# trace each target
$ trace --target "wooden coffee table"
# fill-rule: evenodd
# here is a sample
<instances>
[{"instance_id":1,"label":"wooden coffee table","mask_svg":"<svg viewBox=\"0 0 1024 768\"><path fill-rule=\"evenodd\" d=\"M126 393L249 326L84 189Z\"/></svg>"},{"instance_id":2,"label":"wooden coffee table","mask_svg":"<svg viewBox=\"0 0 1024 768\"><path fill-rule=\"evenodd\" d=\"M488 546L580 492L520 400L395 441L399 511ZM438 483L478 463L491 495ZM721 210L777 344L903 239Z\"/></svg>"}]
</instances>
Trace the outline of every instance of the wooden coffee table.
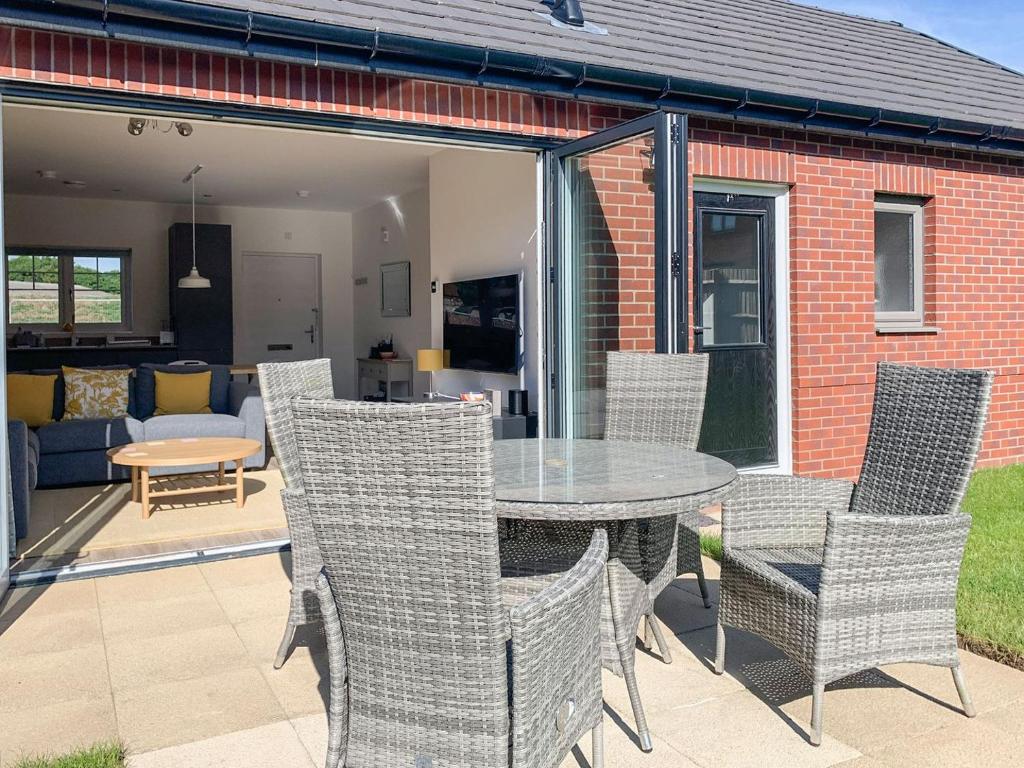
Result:
<instances>
[{"instance_id":1,"label":"wooden coffee table","mask_svg":"<svg viewBox=\"0 0 1024 768\"><path fill-rule=\"evenodd\" d=\"M244 508L243 471L243 459L259 452L261 445L258 440L243 438L209 437L156 440L129 444L109 449L107 455L112 463L131 467L132 501L141 502L143 518L147 520L151 516L150 500L156 498L190 494L235 491L237 508ZM150 469L156 467L192 466L212 463L218 464L217 483L208 485L164 490L150 490ZM232 485L225 482L225 464L228 460L236 462L235 481Z\"/></svg>"}]
</instances>

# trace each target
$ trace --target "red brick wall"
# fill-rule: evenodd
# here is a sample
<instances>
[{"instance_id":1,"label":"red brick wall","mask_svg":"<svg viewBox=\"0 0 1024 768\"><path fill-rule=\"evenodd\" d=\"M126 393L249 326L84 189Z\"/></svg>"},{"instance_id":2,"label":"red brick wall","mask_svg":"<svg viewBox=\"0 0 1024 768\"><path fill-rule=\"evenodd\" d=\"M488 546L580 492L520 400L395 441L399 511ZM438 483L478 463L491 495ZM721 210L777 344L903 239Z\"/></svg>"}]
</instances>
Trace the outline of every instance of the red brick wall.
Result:
<instances>
[{"instance_id":1,"label":"red brick wall","mask_svg":"<svg viewBox=\"0 0 1024 768\"><path fill-rule=\"evenodd\" d=\"M997 373L990 420L984 439L981 462L990 465L1024 461L1024 160L941 149L695 119L691 120L690 170L694 176L778 182L791 185L790 235L795 471L852 478L857 475L869 421L875 363L880 360L941 366L989 368ZM938 334L876 334L874 321L873 206L876 192L929 197L925 212L926 322L939 328Z\"/></svg>"},{"instance_id":2,"label":"red brick wall","mask_svg":"<svg viewBox=\"0 0 1024 768\"><path fill-rule=\"evenodd\" d=\"M605 384L605 358L608 351L655 351L654 306L655 297L654 184L650 148L643 137L586 155L571 163L569 173L577 190L575 201L580 225L575 234L574 266L578 279L574 298L577 308L582 308L579 319L584 354L577 364L577 387L587 392L603 391ZM599 409L592 414L600 422L578 433L600 435L603 430L603 417Z\"/></svg>"},{"instance_id":3,"label":"red brick wall","mask_svg":"<svg viewBox=\"0 0 1024 768\"><path fill-rule=\"evenodd\" d=\"M694 176L779 182L791 185L791 291L796 471L850 477L857 473L868 423L875 362L882 359L931 365L978 366L997 371L990 424L985 434L982 463L995 465L1024 459L1024 160L706 120L691 120L690 170ZM488 130L569 138L605 128L635 114L629 110L538 96L261 61L0 26L0 78L52 83L114 91ZM876 335L873 317L873 199L876 191L926 196L926 320L940 329L936 335ZM638 154L617 159L632 167L633 177L617 179L618 189L596 180L594 194L615 250L617 345L649 348L653 275L642 234L650 213L643 178L635 176Z\"/></svg>"}]
</instances>

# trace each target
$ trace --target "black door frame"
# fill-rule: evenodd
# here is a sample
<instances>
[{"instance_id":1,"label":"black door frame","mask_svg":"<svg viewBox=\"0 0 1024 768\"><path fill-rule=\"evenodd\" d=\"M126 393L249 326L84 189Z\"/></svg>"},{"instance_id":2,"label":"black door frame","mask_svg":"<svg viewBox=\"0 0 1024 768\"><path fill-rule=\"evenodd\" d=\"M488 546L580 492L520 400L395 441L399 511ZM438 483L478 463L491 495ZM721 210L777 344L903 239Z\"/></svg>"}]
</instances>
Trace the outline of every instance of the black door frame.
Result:
<instances>
[{"instance_id":1,"label":"black door frame","mask_svg":"<svg viewBox=\"0 0 1024 768\"><path fill-rule=\"evenodd\" d=\"M544 153L545 273L547 277L545 329L545 367L548 384L547 434L558 437L566 434L564 384L567 361L562 349L564 299L560 297L561 288L567 284L563 272L567 263L566 215L568 211L566 161L573 157L608 147L648 133L654 135L655 273L655 352L687 351L689 330L688 309L688 204L687 115L675 112L657 111L566 143Z\"/></svg>"},{"instance_id":2,"label":"black door frame","mask_svg":"<svg viewBox=\"0 0 1024 768\"><path fill-rule=\"evenodd\" d=\"M768 370L771 376L770 389L772 393L773 431L775 455L774 460L754 466L782 466L784 446L781 439L782 423L780 399L785 394L780 391L778 370L780 345L786 341L779 338L777 269L778 247L776 198L755 191L714 192L701 190L693 192L693 267L694 275L693 298L695 333L695 350L710 354L761 350L771 354ZM755 216L758 221L758 272L759 330L760 340L754 343L715 344L709 349L702 347L703 308L701 275L703 270L703 218L704 214L738 215ZM702 196L710 196L726 199L722 201L713 200L703 205ZM711 395L711 383L709 379L709 400Z\"/></svg>"}]
</instances>

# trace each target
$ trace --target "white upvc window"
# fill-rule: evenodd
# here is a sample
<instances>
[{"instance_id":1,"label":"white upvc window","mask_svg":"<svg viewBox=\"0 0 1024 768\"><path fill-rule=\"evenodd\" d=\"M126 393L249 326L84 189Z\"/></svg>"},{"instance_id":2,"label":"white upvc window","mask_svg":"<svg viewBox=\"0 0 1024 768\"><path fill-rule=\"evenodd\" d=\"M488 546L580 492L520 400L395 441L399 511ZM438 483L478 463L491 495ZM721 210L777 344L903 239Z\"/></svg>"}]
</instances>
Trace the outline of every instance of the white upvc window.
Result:
<instances>
[{"instance_id":1,"label":"white upvc window","mask_svg":"<svg viewBox=\"0 0 1024 768\"><path fill-rule=\"evenodd\" d=\"M875 201L874 234L875 277L874 288L876 325L881 330L910 329L923 327L924 323L923 205L911 202Z\"/></svg>"},{"instance_id":2,"label":"white upvc window","mask_svg":"<svg viewBox=\"0 0 1024 768\"><path fill-rule=\"evenodd\" d=\"M73 325L78 330L105 331L131 331L131 306L130 251L113 249L10 247L6 255L7 326L10 331L19 327L39 331L57 331Z\"/></svg>"}]
</instances>

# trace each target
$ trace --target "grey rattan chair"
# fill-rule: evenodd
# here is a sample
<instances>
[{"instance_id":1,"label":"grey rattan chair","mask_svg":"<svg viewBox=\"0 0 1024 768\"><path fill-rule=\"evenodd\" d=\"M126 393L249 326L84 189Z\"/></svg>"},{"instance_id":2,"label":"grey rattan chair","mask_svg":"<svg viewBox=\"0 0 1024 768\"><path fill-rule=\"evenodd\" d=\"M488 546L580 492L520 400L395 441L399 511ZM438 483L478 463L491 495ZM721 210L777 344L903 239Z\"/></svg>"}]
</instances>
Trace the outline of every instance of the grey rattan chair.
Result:
<instances>
[{"instance_id":1,"label":"grey rattan chair","mask_svg":"<svg viewBox=\"0 0 1024 768\"><path fill-rule=\"evenodd\" d=\"M693 450L697 448L703 418L709 363L707 354L656 354L609 352L607 356L606 389L607 394L605 439L671 444ZM653 608L655 599L679 575L695 572L705 607L711 607L701 560L699 533L699 517L702 504L698 503L681 510L676 519L657 518L648 522L641 538L641 555L652 607L646 617L645 644L650 647L649 636L653 633L663 660L670 664L671 657Z\"/></svg>"},{"instance_id":2,"label":"grey rattan chair","mask_svg":"<svg viewBox=\"0 0 1024 768\"><path fill-rule=\"evenodd\" d=\"M821 743L824 685L863 670L891 663L914 662L950 667L966 716L974 717L974 709L964 683L956 646L955 617L958 573L971 519L959 509L978 452L989 403L992 375L987 371L922 368L881 363L878 367L872 421L858 485L842 481L747 475L723 504L723 558L715 672L724 672L726 625L758 634L785 652L813 681L813 697L810 742Z\"/></svg>"},{"instance_id":3,"label":"grey rattan chair","mask_svg":"<svg viewBox=\"0 0 1024 768\"><path fill-rule=\"evenodd\" d=\"M540 591L506 610L500 573L494 490L491 411L488 403L398 405L295 398L292 405L304 492L286 491L288 498L304 495L322 553L326 579L319 583L331 664L330 751L327 765L471 768L556 768L584 733L594 731L594 766L603 765L601 741L602 705L598 624L607 548L606 533L597 531L582 559Z\"/></svg>"},{"instance_id":4,"label":"grey rattan chair","mask_svg":"<svg viewBox=\"0 0 1024 768\"><path fill-rule=\"evenodd\" d=\"M328 398L334 396L330 360L320 359L300 362L260 363L257 367L268 433L286 488L301 490L302 484L290 407L290 400L297 395ZM290 535L292 558L292 578L291 601L287 624L273 667L278 670L284 663L291 648L298 625L320 622L321 616L315 583L323 565L308 514L302 503L294 502L284 506Z\"/></svg>"}]
</instances>

